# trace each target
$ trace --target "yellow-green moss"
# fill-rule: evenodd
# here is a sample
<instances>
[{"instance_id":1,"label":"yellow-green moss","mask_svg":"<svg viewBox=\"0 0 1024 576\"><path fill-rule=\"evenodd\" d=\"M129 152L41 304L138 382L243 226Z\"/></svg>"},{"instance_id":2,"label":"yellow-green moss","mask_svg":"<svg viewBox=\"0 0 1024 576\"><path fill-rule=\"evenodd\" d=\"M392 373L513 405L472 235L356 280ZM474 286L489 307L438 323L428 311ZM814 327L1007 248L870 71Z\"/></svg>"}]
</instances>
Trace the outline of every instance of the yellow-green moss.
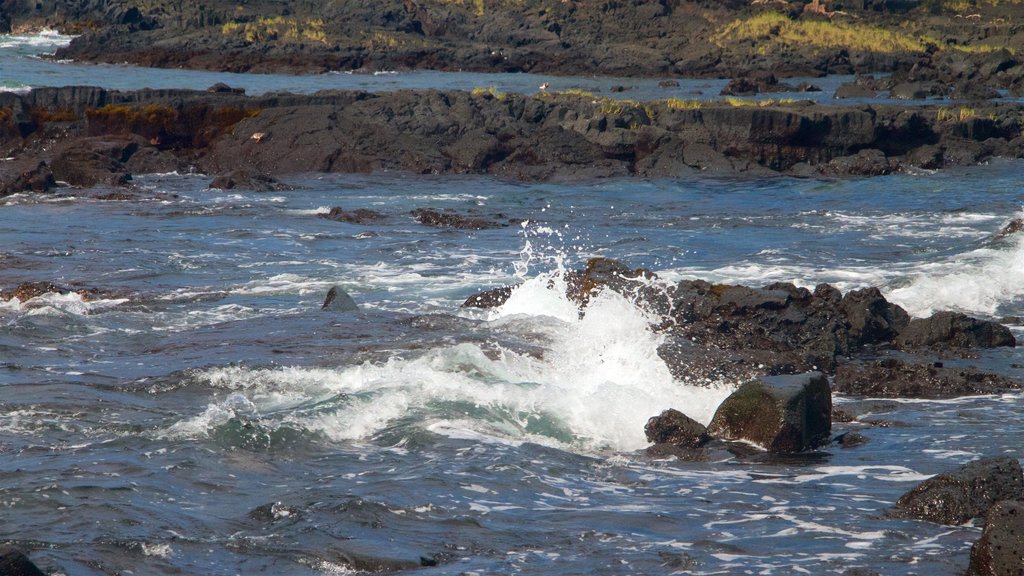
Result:
<instances>
[{"instance_id":1,"label":"yellow-green moss","mask_svg":"<svg viewBox=\"0 0 1024 576\"><path fill-rule=\"evenodd\" d=\"M749 18L736 20L727 24L712 36L712 41L722 47L740 41L755 41L760 52L767 53L779 45L802 45L825 49L843 48L855 51L885 53L925 51L927 43L902 32L860 24L840 21L794 20L783 14L775 12L765 12Z\"/></svg>"},{"instance_id":2,"label":"yellow-green moss","mask_svg":"<svg viewBox=\"0 0 1024 576\"><path fill-rule=\"evenodd\" d=\"M247 43L261 43L270 42L291 43L312 42L327 43L323 20L318 18L304 19L287 18L280 16L273 17L260 17L251 22L245 22L231 21L221 26L221 33L226 36L241 36Z\"/></svg>"}]
</instances>

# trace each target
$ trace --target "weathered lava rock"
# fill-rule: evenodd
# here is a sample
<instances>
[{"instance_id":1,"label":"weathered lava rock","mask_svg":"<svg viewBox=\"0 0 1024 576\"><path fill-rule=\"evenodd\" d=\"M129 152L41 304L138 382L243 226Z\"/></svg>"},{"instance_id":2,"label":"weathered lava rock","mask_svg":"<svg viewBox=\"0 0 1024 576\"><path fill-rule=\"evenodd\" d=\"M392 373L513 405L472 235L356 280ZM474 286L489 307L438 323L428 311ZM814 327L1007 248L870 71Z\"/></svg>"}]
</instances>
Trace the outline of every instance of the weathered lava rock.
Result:
<instances>
[{"instance_id":1,"label":"weathered lava rock","mask_svg":"<svg viewBox=\"0 0 1024 576\"><path fill-rule=\"evenodd\" d=\"M969 566L965 576L989 576L1020 575L1024 570L1024 502L1016 501L1000 501L991 507L986 515L985 527L981 538L972 546Z\"/></svg>"},{"instance_id":2,"label":"weathered lava rock","mask_svg":"<svg viewBox=\"0 0 1024 576\"><path fill-rule=\"evenodd\" d=\"M656 444L669 444L685 448L699 448L712 439L707 433L707 428L676 409L667 409L660 414L649 419L645 427L647 440Z\"/></svg>"},{"instance_id":3,"label":"weathered lava rock","mask_svg":"<svg viewBox=\"0 0 1024 576\"><path fill-rule=\"evenodd\" d=\"M900 333L895 342L904 349L943 347L966 348L971 347L990 348L1015 346L1015 339L1008 328L996 322L976 319L957 312L943 311L924 319L913 319Z\"/></svg>"},{"instance_id":4,"label":"weathered lava rock","mask_svg":"<svg viewBox=\"0 0 1024 576\"><path fill-rule=\"evenodd\" d=\"M826 377L821 373L814 372L797 375L765 377L743 384L720 405L708 427L708 432L713 436L729 440L746 440L757 444L774 453L792 453L810 450L829 442L831 429L831 394Z\"/></svg>"},{"instance_id":5,"label":"weathered lava rock","mask_svg":"<svg viewBox=\"0 0 1024 576\"><path fill-rule=\"evenodd\" d=\"M998 500L1024 500L1024 475L1020 464L1016 459L1006 456L972 461L955 470L932 477L900 497L891 513L894 517L913 518L949 525L958 525L985 514Z\"/></svg>"},{"instance_id":6,"label":"weathered lava rock","mask_svg":"<svg viewBox=\"0 0 1024 576\"><path fill-rule=\"evenodd\" d=\"M960 368L946 367L932 363L914 363L895 358L867 362L847 362L837 366L832 389L839 393L878 397L901 398L948 398L968 395L989 394L1023 388L1024 383L996 374L988 373L972 368Z\"/></svg>"}]
</instances>

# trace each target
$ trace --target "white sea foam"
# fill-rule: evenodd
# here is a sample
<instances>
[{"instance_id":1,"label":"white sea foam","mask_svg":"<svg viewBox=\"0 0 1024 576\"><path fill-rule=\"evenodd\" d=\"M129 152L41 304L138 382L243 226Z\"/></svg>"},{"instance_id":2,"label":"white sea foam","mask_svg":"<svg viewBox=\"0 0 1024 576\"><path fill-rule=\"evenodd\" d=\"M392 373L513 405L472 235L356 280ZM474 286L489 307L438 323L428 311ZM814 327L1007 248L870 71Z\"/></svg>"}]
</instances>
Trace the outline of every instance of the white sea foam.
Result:
<instances>
[{"instance_id":1,"label":"white sea foam","mask_svg":"<svg viewBox=\"0 0 1024 576\"><path fill-rule=\"evenodd\" d=\"M23 302L16 297L0 303L0 311L7 311L17 313L22 313L28 316L66 315L84 316L118 306L128 301L128 299L119 298L103 299L85 299L79 294L75 292L70 292L66 294L50 293L41 295Z\"/></svg>"},{"instance_id":2,"label":"white sea foam","mask_svg":"<svg viewBox=\"0 0 1024 576\"><path fill-rule=\"evenodd\" d=\"M1000 307L1008 303L1020 301L1024 296L1024 234L1015 234L1002 245L980 248L951 259L922 265L913 275L907 285L887 291L887 298L903 307L914 316L927 316L937 311L952 309L974 314L995 315L1000 313Z\"/></svg>"},{"instance_id":3,"label":"white sea foam","mask_svg":"<svg viewBox=\"0 0 1024 576\"><path fill-rule=\"evenodd\" d=\"M51 49L67 46L75 36L64 35L54 30L45 29L33 34L22 34L8 35L0 34L0 49L21 48L36 48L40 50Z\"/></svg>"},{"instance_id":4,"label":"white sea foam","mask_svg":"<svg viewBox=\"0 0 1024 576\"><path fill-rule=\"evenodd\" d=\"M294 368L258 370L235 367L210 370L203 375L211 386L232 391L225 399L212 403L203 413L175 424L166 432L177 437L203 435L234 417L259 418L264 424L300 427L339 441L368 438L403 419L413 418L436 432L463 435L467 432L514 442L528 440L585 451L637 449L647 445L643 430L646 419L672 406L706 424L730 387L698 388L676 383L656 351L660 338L649 330L651 319L617 293L606 291L594 299L581 319L577 307L567 302L555 276L541 275L526 282L515 294L531 295L533 306L513 297L491 322L495 330L542 332L548 349L542 359L505 350L489 354L475 343L437 348L411 359L395 357L382 364L364 364L335 370Z\"/></svg>"}]
</instances>

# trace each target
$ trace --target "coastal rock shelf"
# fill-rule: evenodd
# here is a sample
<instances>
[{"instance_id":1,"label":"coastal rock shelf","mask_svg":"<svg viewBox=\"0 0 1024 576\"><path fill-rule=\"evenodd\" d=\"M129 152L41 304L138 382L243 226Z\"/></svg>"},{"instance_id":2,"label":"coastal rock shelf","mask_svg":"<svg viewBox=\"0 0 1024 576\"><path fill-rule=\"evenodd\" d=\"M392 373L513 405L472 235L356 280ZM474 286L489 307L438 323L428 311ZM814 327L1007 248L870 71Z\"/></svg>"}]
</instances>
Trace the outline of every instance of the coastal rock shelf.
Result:
<instances>
[{"instance_id":1,"label":"coastal rock shelf","mask_svg":"<svg viewBox=\"0 0 1024 576\"><path fill-rule=\"evenodd\" d=\"M310 95L274 94L252 97L227 91L209 92L175 90L120 92L88 87L38 88L24 94L0 93L0 153L11 159L0 167L0 186L6 194L50 187L54 180L82 186L126 184L132 173L194 169L211 174L244 170L265 176L305 172L368 172L396 170L418 173L458 173L491 174L519 180L582 179L617 176L672 177L689 175L773 174L850 176L885 174L896 170L978 163L994 156L1024 156L1020 114L1015 107L994 105L952 113L946 108L890 106L839 107L797 102L740 103L667 100L640 102L606 99L587 93L556 93L531 96L477 92L402 91L393 93L327 92Z\"/></svg>"}]
</instances>

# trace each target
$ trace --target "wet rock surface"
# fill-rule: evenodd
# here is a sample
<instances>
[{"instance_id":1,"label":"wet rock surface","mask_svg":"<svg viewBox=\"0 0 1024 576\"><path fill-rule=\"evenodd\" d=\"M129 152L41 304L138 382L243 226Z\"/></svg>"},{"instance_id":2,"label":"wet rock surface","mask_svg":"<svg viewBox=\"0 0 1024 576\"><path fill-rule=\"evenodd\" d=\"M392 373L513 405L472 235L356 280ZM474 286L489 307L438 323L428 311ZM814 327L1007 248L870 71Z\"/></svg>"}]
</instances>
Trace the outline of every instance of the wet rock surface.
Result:
<instances>
[{"instance_id":1,"label":"wet rock surface","mask_svg":"<svg viewBox=\"0 0 1024 576\"><path fill-rule=\"evenodd\" d=\"M1002 500L1019 500L1024 498L1024 477L1020 463L1016 459L1008 457L995 457L971 462L951 471L930 478L899 498L891 513L894 517L913 518L943 524L958 525L974 518L984 516L995 503Z\"/></svg>"},{"instance_id":2,"label":"wet rock surface","mask_svg":"<svg viewBox=\"0 0 1024 576\"><path fill-rule=\"evenodd\" d=\"M680 108L670 100L631 103L572 93L542 93L535 96L476 94L454 91L405 91L392 93L330 92L306 95L247 96L239 93L174 90L119 92L94 88L40 88L24 94L0 93L0 116L9 116L14 128L0 131L0 151L16 160L0 165L0 190L51 188L45 175L21 177L45 161L57 180L80 186L122 186L134 172L189 169L221 176L214 186L258 190L280 188L265 178L304 172L368 172L394 170L416 173L475 173L519 180L580 179L617 176L676 177L700 171L711 174L869 176L917 166L933 168L981 162L995 155L1022 156L1021 119L1011 105L986 104L970 117L946 117L929 108L874 105L867 107L828 106L785 101L765 106L740 106L721 101Z\"/></svg>"},{"instance_id":3,"label":"wet rock surface","mask_svg":"<svg viewBox=\"0 0 1024 576\"><path fill-rule=\"evenodd\" d=\"M657 444L668 444L684 448L696 449L707 443L710 439L705 426L693 420L678 410L669 409L650 419L645 426L645 433L648 441Z\"/></svg>"},{"instance_id":4,"label":"wet rock surface","mask_svg":"<svg viewBox=\"0 0 1024 576\"><path fill-rule=\"evenodd\" d=\"M5 544L0 547L0 574L7 576L43 576L46 574L41 570L30 560L26 554L14 546Z\"/></svg>"},{"instance_id":5,"label":"wet rock surface","mask_svg":"<svg viewBox=\"0 0 1024 576\"><path fill-rule=\"evenodd\" d=\"M990 508L985 517L985 526L982 536L971 548L970 561L966 576L997 576L1019 574L1024 566L1024 501L1000 501Z\"/></svg>"},{"instance_id":6,"label":"wet rock surface","mask_svg":"<svg viewBox=\"0 0 1024 576\"><path fill-rule=\"evenodd\" d=\"M827 443L830 439L832 402L830 389L825 375L819 372L798 375L766 377L743 384L720 405L708 427L708 434L727 440L743 440L755 443L773 453L793 453L807 451Z\"/></svg>"},{"instance_id":7,"label":"wet rock surface","mask_svg":"<svg viewBox=\"0 0 1024 576\"><path fill-rule=\"evenodd\" d=\"M837 367L833 384L833 391L854 395L897 398L947 398L971 395L998 393L1022 388L1021 382L996 374L989 373L970 367L963 368L945 367L941 362L925 363L916 363L894 358L860 363L854 362L841 364Z\"/></svg>"}]
</instances>

